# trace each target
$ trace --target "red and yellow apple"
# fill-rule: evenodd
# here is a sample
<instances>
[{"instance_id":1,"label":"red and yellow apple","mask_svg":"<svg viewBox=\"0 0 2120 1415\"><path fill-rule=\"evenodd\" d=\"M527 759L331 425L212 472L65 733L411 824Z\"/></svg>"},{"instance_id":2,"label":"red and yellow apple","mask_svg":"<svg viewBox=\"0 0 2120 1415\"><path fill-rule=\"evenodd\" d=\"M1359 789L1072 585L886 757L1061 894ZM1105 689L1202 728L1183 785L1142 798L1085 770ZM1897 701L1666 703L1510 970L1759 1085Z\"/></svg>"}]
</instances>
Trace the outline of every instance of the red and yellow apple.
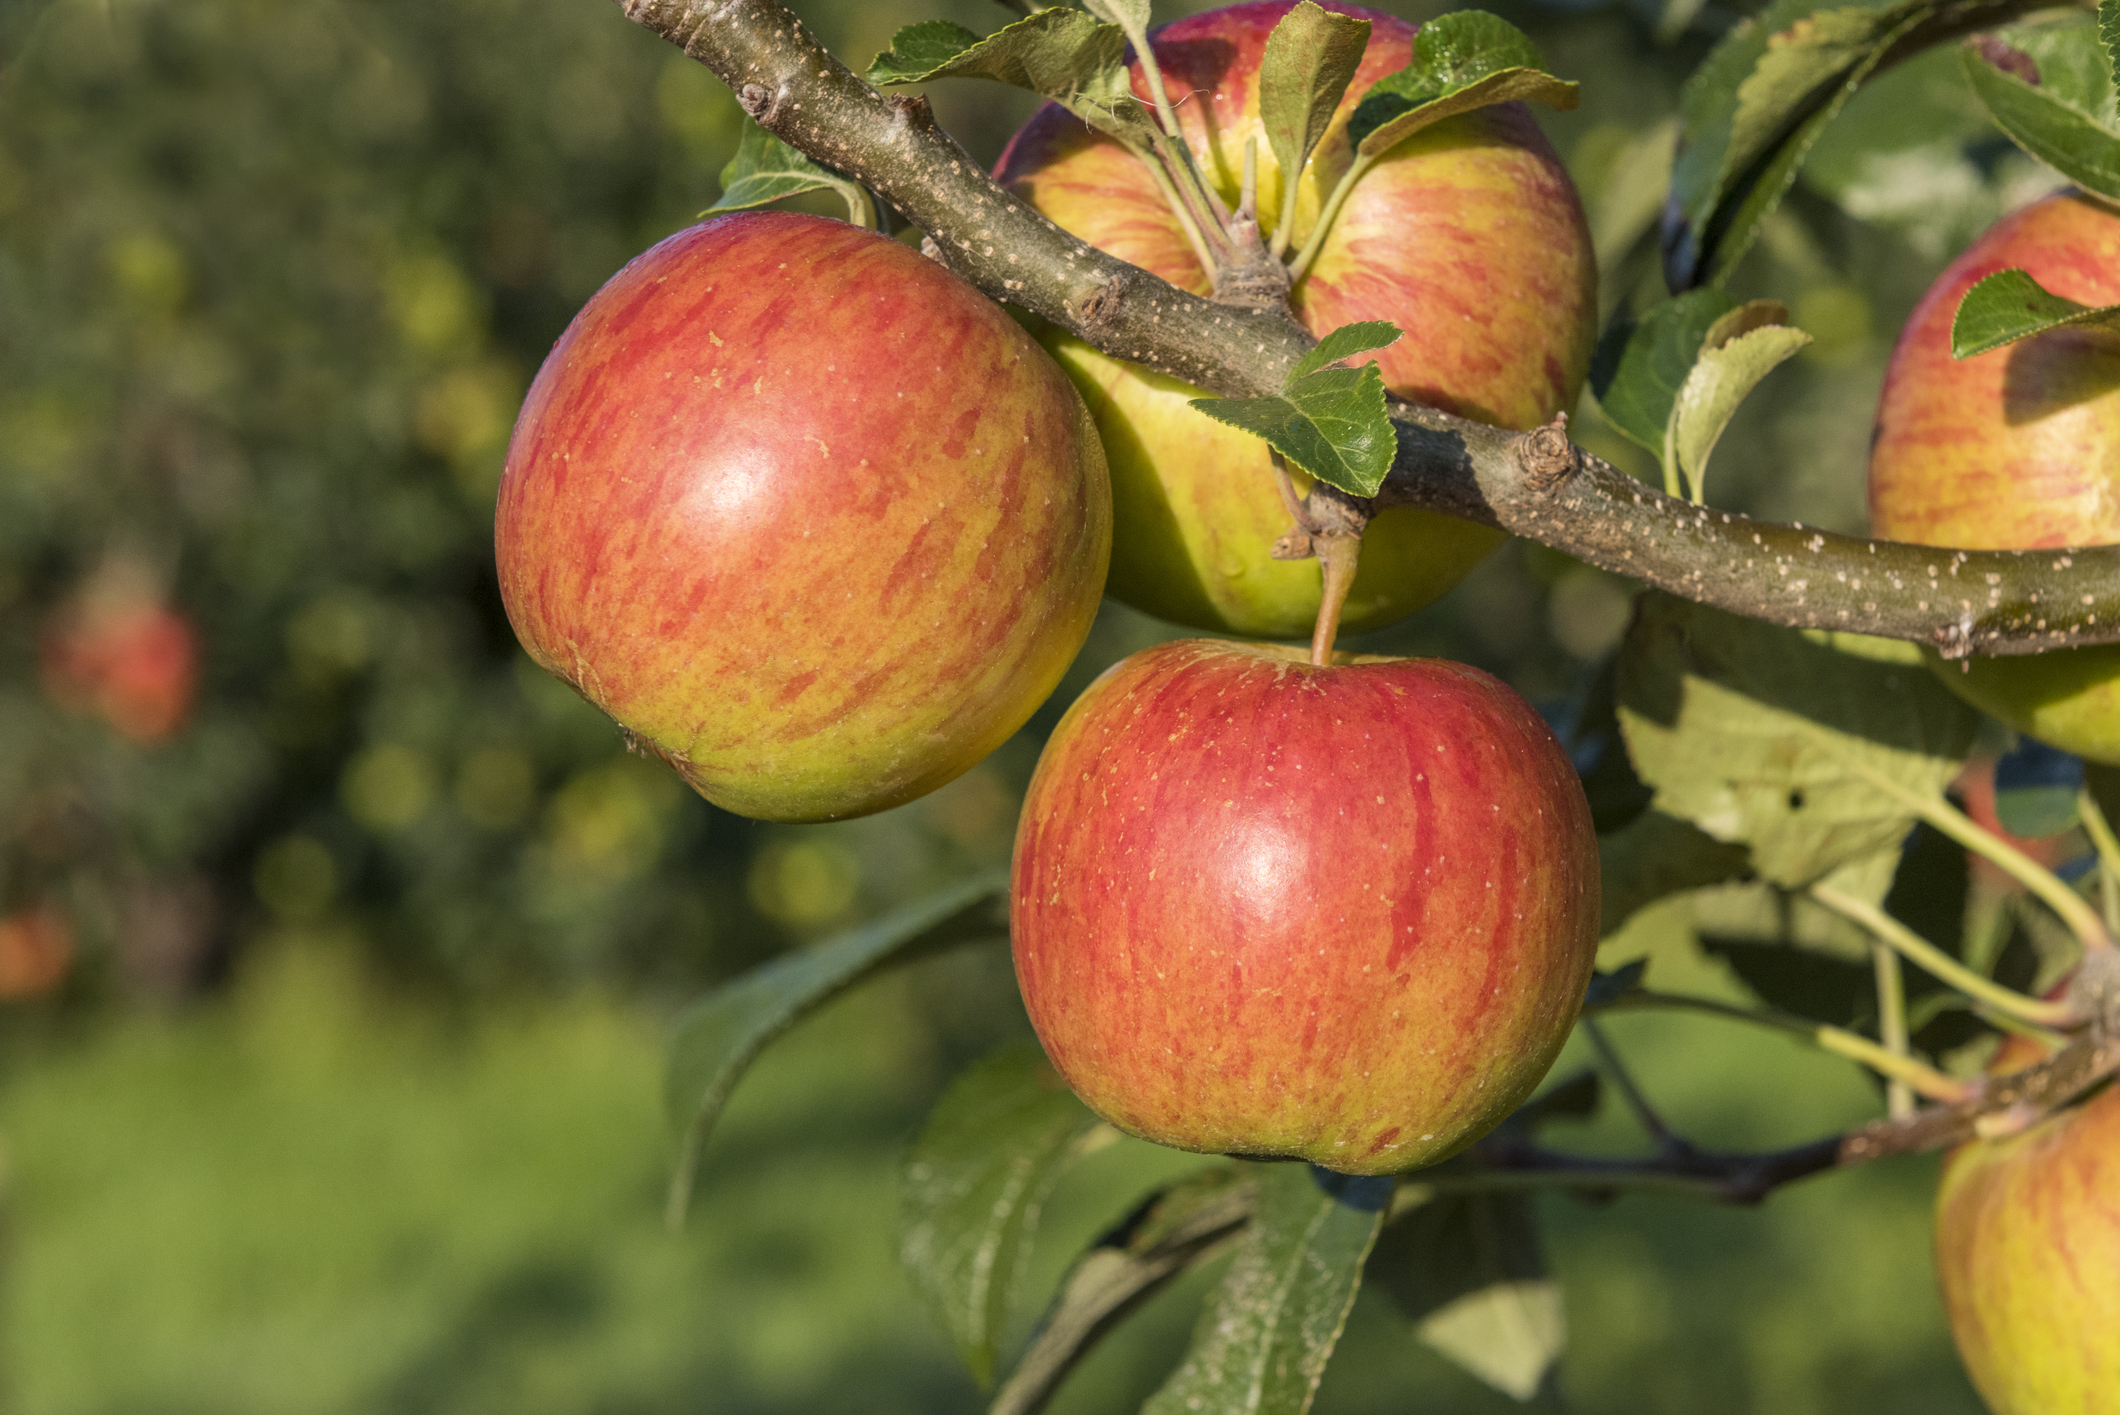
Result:
<instances>
[{"instance_id":1,"label":"red and yellow apple","mask_svg":"<svg viewBox=\"0 0 2120 1415\"><path fill-rule=\"evenodd\" d=\"M2120 1415L2120 1086L2110 1085L2079 1105L2056 1112L2020 1134L1963 1145L1946 1159L1937 1200L1936 1243L1940 1286L1958 1351L1975 1386L1996 1415ZM1995 1061L1997 1073L2020 1069L2041 1057L2042 1049L2022 1038L2011 1038Z\"/></svg>"},{"instance_id":2,"label":"red and yellow apple","mask_svg":"<svg viewBox=\"0 0 2120 1415\"><path fill-rule=\"evenodd\" d=\"M1524 105L1506 103L1439 122L1401 143L1359 180L1290 299L1293 314L1316 335L1355 321L1391 319L1405 336L1376 354L1386 386L1396 394L1503 427L1531 428L1572 407L1589 362L1596 322L1595 262L1578 194ZM1110 461L1116 511L1110 593L1149 613L1206 630L1279 638L1308 636L1320 604L1318 565L1272 560L1270 546L1290 525L1263 443L1190 409L1200 389L1104 354L1055 329L1041 336L1089 402ZM1145 164L1116 143L1050 104L1016 134L999 162L997 179L1075 235L1194 293L1210 294L1210 280ZM1270 235L1282 206L1283 182L1260 123L1258 72L1267 37L1292 3L1266 0L1184 18L1157 31L1153 45L1191 150L1208 181L1234 206L1247 139L1258 138L1259 212ZM1439 596L1500 541L1500 532L1422 510L1388 509L1370 525L1341 627L1355 633L1390 623ZM1328 196L1353 159L1345 122L1368 85L1408 64L1417 27L1385 14L1327 0L1325 8L1373 22L1366 55L1322 142L1300 176L1291 255L1306 243ZM1145 101L1150 90L1136 63L1133 88Z\"/></svg>"},{"instance_id":3,"label":"red and yellow apple","mask_svg":"<svg viewBox=\"0 0 2120 1415\"><path fill-rule=\"evenodd\" d=\"M1974 549L2040 548L2120 542L2120 341L2095 331L2060 329L1960 362L1951 358L1951 329L1960 299L1977 281L2004 269L2021 268L2054 292L2093 306L2120 302L2120 213L2089 197L2064 193L2038 202L1997 223L1945 270L1916 307L1891 358L1879 410L1868 479L1872 532L1890 539ZM1970 701L2020 731L2088 758L2120 764L2120 646L2103 646L2024 657L1978 658L1941 666L1943 679ZM1967 591L1977 611L1983 596Z\"/></svg>"},{"instance_id":4,"label":"red and yellow apple","mask_svg":"<svg viewBox=\"0 0 2120 1415\"><path fill-rule=\"evenodd\" d=\"M1564 1042L1585 994L1599 929L1599 860L1588 806L1569 760L1540 717L1508 687L1477 669L1441 660L1349 658L1318 668L1298 649L1193 640L1149 648L1107 671L1068 711L1042 754L1025 802L1013 862L1011 928L1017 976L1032 1021L1051 1061L1090 1107L1119 1128L1169 1146L1207 1152L1299 1157L1345 1173L1387 1173L1441 1160L1491 1129L1531 1092Z\"/></svg>"},{"instance_id":5,"label":"red and yellow apple","mask_svg":"<svg viewBox=\"0 0 2120 1415\"><path fill-rule=\"evenodd\" d=\"M502 597L519 638L536 660L596 702L712 801L740 814L775 820L820 820L868 813L917 797L967 770L1015 731L1050 692L1083 641L1100 597L1109 553L1110 499L1101 447L1081 400L1049 357L997 306L920 254L861 227L771 211L723 217L673 235L629 264L589 301L555 346L530 389L510 443L495 520Z\"/></svg>"}]
</instances>

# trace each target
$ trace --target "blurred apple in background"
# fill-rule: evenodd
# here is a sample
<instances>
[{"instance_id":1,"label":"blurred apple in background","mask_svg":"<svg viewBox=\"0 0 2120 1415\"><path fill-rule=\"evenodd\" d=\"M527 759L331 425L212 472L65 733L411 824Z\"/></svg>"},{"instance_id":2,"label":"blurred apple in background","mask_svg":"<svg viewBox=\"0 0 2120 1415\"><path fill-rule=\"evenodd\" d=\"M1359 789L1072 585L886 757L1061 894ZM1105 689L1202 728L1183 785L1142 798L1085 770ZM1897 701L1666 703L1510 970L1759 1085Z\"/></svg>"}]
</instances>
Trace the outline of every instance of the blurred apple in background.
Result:
<instances>
[{"instance_id":1,"label":"blurred apple in background","mask_svg":"<svg viewBox=\"0 0 2120 1415\"><path fill-rule=\"evenodd\" d=\"M66 916L51 906L36 905L24 908L0 918L0 1001L24 999L51 992L63 982L73 957L73 930Z\"/></svg>"},{"instance_id":2,"label":"blurred apple in background","mask_svg":"<svg viewBox=\"0 0 2120 1415\"><path fill-rule=\"evenodd\" d=\"M1998 222L1940 275L1911 316L1892 355L1878 414L1869 475L1871 530L1883 538L1974 549L2040 548L2120 542L2120 340L2093 329L2058 329L1963 361L1951 358L1951 330L1960 299L1979 279L2019 267L2053 292L2095 307L2120 302L2120 213L2085 195L2048 197ZM2100 762L2120 763L2120 645L1940 665L1943 679L1972 703L2024 733ZM1984 587L1946 585L1942 593L1984 609Z\"/></svg>"},{"instance_id":3,"label":"blurred apple in background","mask_svg":"<svg viewBox=\"0 0 2120 1415\"><path fill-rule=\"evenodd\" d=\"M713 802L745 816L785 821L841 818L896 806L957 777L1014 733L1051 691L1083 642L1101 596L1109 554L1111 505L1103 453L1082 401L1040 346L986 297L908 247L847 223L770 211L725 217L679 232L628 264L584 307L545 361L515 425L495 519L500 580L511 623L531 655L613 716Z\"/></svg>"},{"instance_id":4,"label":"blurred apple in background","mask_svg":"<svg viewBox=\"0 0 2120 1415\"><path fill-rule=\"evenodd\" d=\"M1478 1139L1532 1091L1565 1041L1584 996L1599 932L1599 863L1590 813L1573 767L1543 720L1507 686L1475 668L1436 659L1354 659L1320 669L1297 649L1191 640L1152 647L1109 669L1070 709L1047 744L1024 803L1014 862L1011 928L1019 986L1047 1055L1085 1103L1121 1129L1183 1150L1300 1157L1345 1173L1386 1173L1434 1162Z\"/></svg>"},{"instance_id":5,"label":"blurred apple in background","mask_svg":"<svg viewBox=\"0 0 2120 1415\"><path fill-rule=\"evenodd\" d=\"M47 624L41 651L41 678L48 697L68 709L98 714L122 735L142 744L160 743L176 734L188 717L197 687L199 640L189 619L167 603L155 575L140 563L120 556L103 566Z\"/></svg>"},{"instance_id":6,"label":"blurred apple in background","mask_svg":"<svg viewBox=\"0 0 2120 1415\"><path fill-rule=\"evenodd\" d=\"M1573 406L1590 359L1596 324L1596 265L1576 188L1526 107L1514 101L1438 122L1399 144L1358 182L1291 297L1293 313L1316 335L1358 320L1392 320L1406 336L1375 355L1391 392L1489 423L1528 429ZM1307 637L1320 604L1320 572L1315 562L1271 560L1270 547L1290 526L1262 441L1210 420L1187 405L1201 390L1106 355L1056 328L1041 336L1089 401L1111 463L1116 526L1109 592L1139 609L1201 629L1268 637ZM1189 291L1210 294L1210 279L1142 161L1056 106L1047 105L1013 139L998 164L997 179L1072 233ZM1270 235L1284 184L1260 125L1257 74L1268 35L1293 4L1270 0L1198 14L1155 31L1154 47L1189 144L1208 181L1235 205L1247 139L1258 138L1259 211ZM1354 633L1391 623L1441 595L1503 538L1496 530L1423 511L1395 507L1371 523L1341 627ZM1324 8L1373 22L1367 51L1328 132L1302 174L1291 255L1306 244L1324 202L1353 158L1345 123L1366 88L1409 63L1416 26L1384 13L1332 2ZM1134 90L1146 101L1150 89L1136 64Z\"/></svg>"}]
</instances>

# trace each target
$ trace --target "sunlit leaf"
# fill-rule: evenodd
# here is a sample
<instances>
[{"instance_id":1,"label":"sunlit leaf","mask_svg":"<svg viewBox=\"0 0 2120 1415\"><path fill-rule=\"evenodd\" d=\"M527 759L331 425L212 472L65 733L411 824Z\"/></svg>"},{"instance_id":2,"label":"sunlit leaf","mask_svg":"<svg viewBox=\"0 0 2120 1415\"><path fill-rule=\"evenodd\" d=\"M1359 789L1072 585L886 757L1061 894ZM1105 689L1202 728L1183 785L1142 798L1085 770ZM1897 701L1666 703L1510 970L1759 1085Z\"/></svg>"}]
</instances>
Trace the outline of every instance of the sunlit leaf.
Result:
<instances>
[{"instance_id":1,"label":"sunlit leaf","mask_svg":"<svg viewBox=\"0 0 2120 1415\"><path fill-rule=\"evenodd\" d=\"M737 1081L766 1045L804 1015L882 967L974 940L1004 936L1005 922L996 901L1007 893L1007 870L988 871L821 944L782 955L707 995L680 1018L669 1051L665 1090L668 1113L685 1136L670 1194L670 1216L680 1217L690 1197L699 1153Z\"/></svg>"},{"instance_id":2,"label":"sunlit leaf","mask_svg":"<svg viewBox=\"0 0 2120 1415\"><path fill-rule=\"evenodd\" d=\"M1325 367L1295 380L1283 395L1268 398L1192 400L1191 406L1222 422L1261 437L1307 474L1357 496L1374 496L1391 467L1396 451L1396 436L1386 410L1385 392L1378 366L1373 361L1359 369Z\"/></svg>"},{"instance_id":3,"label":"sunlit leaf","mask_svg":"<svg viewBox=\"0 0 2120 1415\"><path fill-rule=\"evenodd\" d=\"M943 78L983 78L1030 90L1056 102L1098 128L1128 141L1142 140L1150 126L1144 110L1133 94L1126 58L1127 37L1118 24L1102 23L1078 10L1058 7L1039 11L983 39L947 22L927 22L900 30L891 48L872 62L867 78L878 86L916 83Z\"/></svg>"},{"instance_id":4,"label":"sunlit leaf","mask_svg":"<svg viewBox=\"0 0 2120 1415\"><path fill-rule=\"evenodd\" d=\"M934 1110L908 1152L902 1171L901 1259L912 1280L982 1387L992 1379L997 1344L1028 1257L1042 1202L1098 1120L1074 1096L1035 1046L1024 1046L992 1057L961 1074Z\"/></svg>"},{"instance_id":5,"label":"sunlit leaf","mask_svg":"<svg viewBox=\"0 0 2120 1415\"><path fill-rule=\"evenodd\" d=\"M1363 57L1372 25L1367 20L1326 11L1310 0L1301 0L1281 18L1267 39L1258 78L1260 121L1284 181L1292 184L1327 127Z\"/></svg>"},{"instance_id":6,"label":"sunlit leaf","mask_svg":"<svg viewBox=\"0 0 2120 1415\"><path fill-rule=\"evenodd\" d=\"M1391 1178L1353 1178L1294 1163L1257 1165L1258 1211L1220 1287L1209 1299L1187 1354L1177 1370L1142 1409L1142 1415L1302 1415L1309 1407L1358 1290L1365 1261L1381 1227L1394 1187Z\"/></svg>"},{"instance_id":7,"label":"sunlit leaf","mask_svg":"<svg viewBox=\"0 0 2120 1415\"><path fill-rule=\"evenodd\" d=\"M1708 330L1696 361L1672 405L1669 442L1694 500L1704 501L1705 471L1715 446L1740 404L1766 375L1811 342L1809 334L1786 325L1786 311L1772 301L1753 301L1723 316Z\"/></svg>"},{"instance_id":8,"label":"sunlit leaf","mask_svg":"<svg viewBox=\"0 0 2120 1415\"><path fill-rule=\"evenodd\" d=\"M1840 867L1897 849L1916 817L1894 791L1938 798L1960 768L1979 728L1979 716L1941 685L1919 660L1859 643L1779 628L1653 592L1642 600L1622 651L1619 690L1621 724L1635 768L1654 789L1657 810L1687 820L1717 840L1749 846L1754 870L1789 888L1806 886Z\"/></svg>"},{"instance_id":9,"label":"sunlit leaf","mask_svg":"<svg viewBox=\"0 0 2120 1415\"><path fill-rule=\"evenodd\" d=\"M1745 877L1750 873L1749 854L1742 845L1718 840L1687 821L1655 809L1642 813L1622 829L1598 837L1602 886L1601 934L1614 934L1642 909L1673 894Z\"/></svg>"},{"instance_id":10,"label":"sunlit leaf","mask_svg":"<svg viewBox=\"0 0 2120 1415\"><path fill-rule=\"evenodd\" d=\"M2077 326L2120 335L2120 306L2092 307L2047 291L2023 269L2009 269L1987 276L1970 288L1960 301L1952 326L1952 352L1955 359L1975 357L2052 329Z\"/></svg>"},{"instance_id":11,"label":"sunlit leaf","mask_svg":"<svg viewBox=\"0 0 2120 1415\"><path fill-rule=\"evenodd\" d=\"M1359 353L1389 346L1402 337L1403 331L1391 321L1354 322L1334 329L1298 361L1291 371L1284 386L1292 387L1308 376Z\"/></svg>"},{"instance_id":12,"label":"sunlit leaf","mask_svg":"<svg viewBox=\"0 0 2120 1415\"><path fill-rule=\"evenodd\" d=\"M1614 325L1600 341L1592 361L1590 380L1601 409L1618 430L1662 459L1666 454L1666 438L1674 408L1708 333L1722 317L1739 307L1739 302L1719 289L1709 288L1690 292L1658 304L1638 321Z\"/></svg>"},{"instance_id":13,"label":"sunlit leaf","mask_svg":"<svg viewBox=\"0 0 2120 1415\"><path fill-rule=\"evenodd\" d=\"M720 172L721 195L707 212L743 210L815 190L834 190L848 201L850 218L857 224L874 226L874 206L860 185L820 165L753 122L745 120L737 152Z\"/></svg>"}]
</instances>

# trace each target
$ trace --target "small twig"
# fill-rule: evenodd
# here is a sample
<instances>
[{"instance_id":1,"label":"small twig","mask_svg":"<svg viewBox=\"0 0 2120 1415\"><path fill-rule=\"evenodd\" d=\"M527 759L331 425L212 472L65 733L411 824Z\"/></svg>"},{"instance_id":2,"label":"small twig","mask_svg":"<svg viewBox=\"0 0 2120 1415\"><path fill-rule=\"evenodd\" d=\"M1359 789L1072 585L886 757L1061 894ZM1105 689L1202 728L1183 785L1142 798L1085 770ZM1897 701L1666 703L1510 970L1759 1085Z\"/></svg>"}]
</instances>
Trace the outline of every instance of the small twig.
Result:
<instances>
[{"instance_id":1,"label":"small twig","mask_svg":"<svg viewBox=\"0 0 2120 1415\"><path fill-rule=\"evenodd\" d=\"M1637 1084L1600 1024L1594 1018L1586 1017L1581 1020L1582 1029L1598 1053L1604 1073L1618 1088L1636 1119L1662 1149L1680 1143Z\"/></svg>"}]
</instances>

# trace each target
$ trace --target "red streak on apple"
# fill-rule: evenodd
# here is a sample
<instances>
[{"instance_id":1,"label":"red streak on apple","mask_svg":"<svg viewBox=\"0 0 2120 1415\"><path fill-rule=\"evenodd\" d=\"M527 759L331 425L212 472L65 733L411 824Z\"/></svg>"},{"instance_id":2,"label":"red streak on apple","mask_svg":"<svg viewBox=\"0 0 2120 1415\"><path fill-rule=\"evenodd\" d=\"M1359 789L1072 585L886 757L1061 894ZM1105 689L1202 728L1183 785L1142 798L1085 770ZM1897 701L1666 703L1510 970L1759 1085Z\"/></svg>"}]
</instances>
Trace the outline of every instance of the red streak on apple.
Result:
<instances>
[{"instance_id":1,"label":"red streak on apple","mask_svg":"<svg viewBox=\"0 0 2120 1415\"><path fill-rule=\"evenodd\" d=\"M1387 1173L1443 1159L1486 1132L1531 1092L1564 1042L1588 983L1598 932L1599 883L1594 828L1573 768L1545 724L1513 691L1477 669L1440 660L1363 660L1317 669L1295 649L1184 640L1141 652L1107 672L1073 705L1044 751L1026 800L1014 860L1012 931L1019 986L1049 1058L1090 1106L1123 1130L1187 1150L1301 1157L1346 1173Z\"/></svg>"},{"instance_id":2,"label":"red streak on apple","mask_svg":"<svg viewBox=\"0 0 2120 1415\"><path fill-rule=\"evenodd\" d=\"M918 253L862 228L806 216L769 212L721 218L676 234L630 263L591 300L558 342L530 391L511 442L496 515L496 551L508 615L529 652L664 756L707 798L744 815L783 820L838 818L894 806L950 780L999 745L1048 695L1088 632L1108 562L1110 507L1102 452L1083 406L1051 359L994 304Z\"/></svg>"}]
</instances>

